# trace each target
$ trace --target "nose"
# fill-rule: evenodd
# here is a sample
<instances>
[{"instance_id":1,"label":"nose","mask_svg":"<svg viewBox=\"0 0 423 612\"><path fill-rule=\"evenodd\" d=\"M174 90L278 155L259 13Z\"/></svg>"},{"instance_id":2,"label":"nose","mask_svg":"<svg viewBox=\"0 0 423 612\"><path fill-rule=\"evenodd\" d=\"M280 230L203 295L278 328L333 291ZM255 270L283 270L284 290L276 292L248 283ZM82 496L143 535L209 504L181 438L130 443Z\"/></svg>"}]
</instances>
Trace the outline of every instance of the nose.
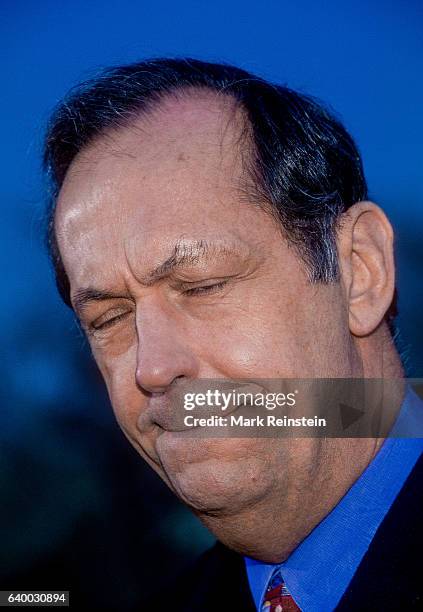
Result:
<instances>
[{"instance_id":1,"label":"nose","mask_svg":"<svg viewBox=\"0 0 423 612\"><path fill-rule=\"evenodd\" d=\"M137 333L138 337L137 360L135 376L137 385L146 392L157 393L166 391L177 378L195 378L198 374L198 362L193 351L184 340L182 332L179 325L169 314L158 308L151 308L147 309L144 304L143 312L137 315Z\"/></svg>"}]
</instances>

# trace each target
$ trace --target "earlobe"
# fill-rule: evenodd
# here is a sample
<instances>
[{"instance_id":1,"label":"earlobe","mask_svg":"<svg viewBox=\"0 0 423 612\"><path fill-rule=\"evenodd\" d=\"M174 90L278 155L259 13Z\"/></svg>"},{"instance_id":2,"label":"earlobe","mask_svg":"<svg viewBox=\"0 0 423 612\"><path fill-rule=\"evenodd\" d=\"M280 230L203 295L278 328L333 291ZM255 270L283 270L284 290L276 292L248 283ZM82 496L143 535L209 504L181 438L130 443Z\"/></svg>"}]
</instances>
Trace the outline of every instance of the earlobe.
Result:
<instances>
[{"instance_id":1,"label":"earlobe","mask_svg":"<svg viewBox=\"0 0 423 612\"><path fill-rule=\"evenodd\" d=\"M340 254L341 260L341 272L347 292L350 332L356 336L365 336L373 332L382 321L393 300L395 285L395 274L392 227L384 212L375 204L371 202L359 202L350 208L346 214L346 221L341 232Z\"/></svg>"}]
</instances>

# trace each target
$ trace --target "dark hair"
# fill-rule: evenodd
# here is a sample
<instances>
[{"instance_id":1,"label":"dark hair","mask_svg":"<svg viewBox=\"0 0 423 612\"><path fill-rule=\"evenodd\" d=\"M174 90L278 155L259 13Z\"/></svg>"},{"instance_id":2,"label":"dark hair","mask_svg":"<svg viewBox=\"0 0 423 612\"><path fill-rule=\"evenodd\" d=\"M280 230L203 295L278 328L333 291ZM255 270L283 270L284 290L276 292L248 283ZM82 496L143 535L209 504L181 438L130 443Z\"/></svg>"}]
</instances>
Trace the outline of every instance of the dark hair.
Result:
<instances>
[{"instance_id":1,"label":"dark hair","mask_svg":"<svg viewBox=\"0 0 423 612\"><path fill-rule=\"evenodd\" d=\"M360 156L352 139L343 126L320 104L313 99L280 85L273 84L231 65L204 62L193 59L155 59L107 69L96 78L75 88L57 108L50 122L45 142L44 166L50 181L50 196L48 242L59 291L66 304L70 305L69 284L57 246L53 225L56 199L67 171L74 157L98 136L110 129L127 125L142 113L147 112L165 96L195 88L206 89L233 97L247 119L251 140L250 176L256 199L266 203L279 219L287 239L294 244L303 260L311 281L329 282L337 279L339 274L335 237L340 215L353 204L367 198L367 189Z\"/></svg>"}]
</instances>

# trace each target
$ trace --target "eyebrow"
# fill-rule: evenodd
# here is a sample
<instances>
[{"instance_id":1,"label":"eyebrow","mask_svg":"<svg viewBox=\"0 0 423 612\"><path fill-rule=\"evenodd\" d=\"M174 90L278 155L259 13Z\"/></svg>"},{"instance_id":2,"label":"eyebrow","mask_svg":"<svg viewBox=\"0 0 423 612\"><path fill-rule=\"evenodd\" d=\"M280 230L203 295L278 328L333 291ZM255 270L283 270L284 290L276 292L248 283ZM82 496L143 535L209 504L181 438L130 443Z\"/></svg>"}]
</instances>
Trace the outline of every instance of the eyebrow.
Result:
<instances>
[{"instance_id":1,"label":"eyebrow","mask_svg":"<svg viewBox=\"0 0 423 612\"><path fill-rule=\"evenodd\" d=\"M240 254L240 248L225 242L212 244L204 240L187 241L179 240L174 246L172 254L163 262L158 265L139 280L141 284L148 287L169 276L179 268L197 264L200 260L220 259L222 256L230 254ZM88 303L114 299L129 299L129 295L88 287L77 290L74 294L72 300L75 311L82 312Z\"/></svg>"},{"instance_id":2,"label":"eyebrow","mask_svg":"<svg viewBox=\"0 0 423 612\"><path fill-rule=\"evenodd\" d=\"M124 295L111 292L88 287L76 291L72 299L73 306L75 311L80 314L89 303L101 301L121 298L125 299L129 299L129 295Z\"/></svg>"},{"instance_id":3,"label":"eyebrow","mask_svg":"<svg viewBox=\"0 0 423 612\"><path fill-rule=\"evenodd\" d=\"M235 253L240 250L233 247L224 242L218 243L211 243L205 240L185 241L181 239L175 245L172 253L164 262L160 264L141 279L141 283L146 286L150 286L168 276L179 268L197 264L201 260L219 259L221 256Z\"/></svg>"}]
</instances>

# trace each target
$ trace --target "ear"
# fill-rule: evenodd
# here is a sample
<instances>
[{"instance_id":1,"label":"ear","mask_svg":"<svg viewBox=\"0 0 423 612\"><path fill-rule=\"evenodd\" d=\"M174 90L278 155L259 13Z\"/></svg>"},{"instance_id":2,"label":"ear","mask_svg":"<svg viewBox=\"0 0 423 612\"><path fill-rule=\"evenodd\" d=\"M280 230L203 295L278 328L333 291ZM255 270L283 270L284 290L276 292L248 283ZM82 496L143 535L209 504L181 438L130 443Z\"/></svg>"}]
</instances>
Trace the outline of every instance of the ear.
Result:
<instances>
[{"instance_id":1,"label":"ear","mask_svg":"<svg viewBox=\"0 0 423 612\"><path fill-rule=\"evenodd\" d=\"M349 325L351 333L356 336L365 336L373 332L383 319L393 300L395 285L395 271L393 245L393 229L384 212L374 203L365 201L353 205L343 216L337 240L341 274L341 279L345 287L349 313Z\"/></svg>"}]
</instances>

